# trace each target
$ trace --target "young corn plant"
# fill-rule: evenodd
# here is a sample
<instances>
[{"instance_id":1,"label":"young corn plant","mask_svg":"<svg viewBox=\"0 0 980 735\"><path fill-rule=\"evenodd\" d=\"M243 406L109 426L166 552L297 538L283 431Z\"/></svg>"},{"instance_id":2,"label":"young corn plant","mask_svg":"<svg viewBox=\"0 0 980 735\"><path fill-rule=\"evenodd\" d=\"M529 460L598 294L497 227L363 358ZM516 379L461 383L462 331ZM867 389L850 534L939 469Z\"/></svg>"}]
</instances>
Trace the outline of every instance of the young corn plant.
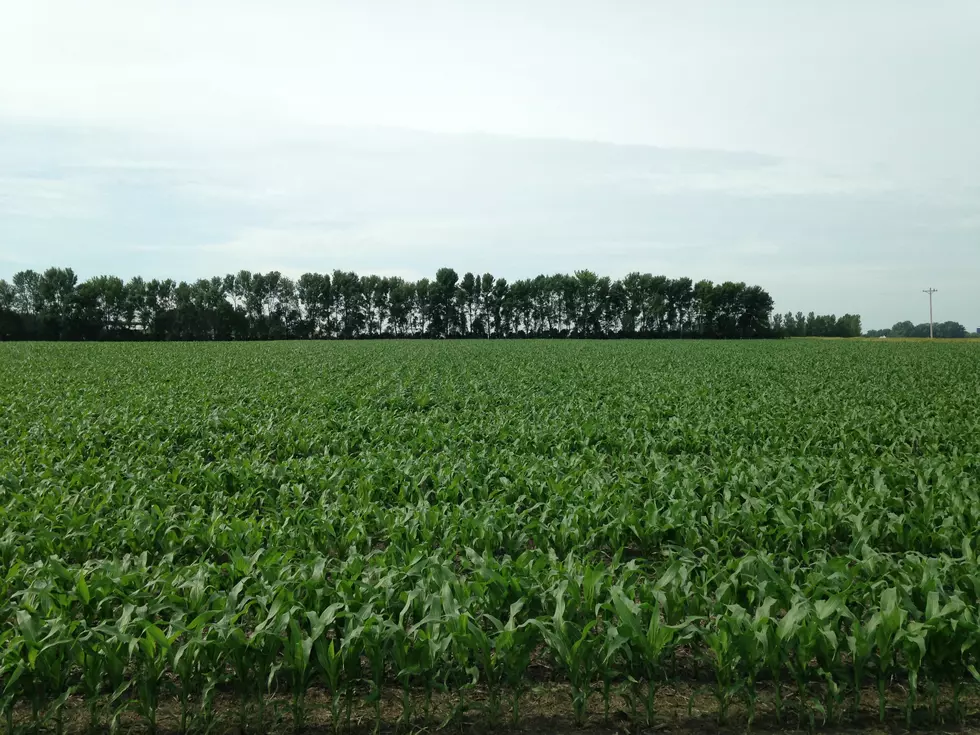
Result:
<instances>
[{"instance_id":1,"label":"young corn plant","mask_svg":"<svg viewBox=\"0 0 980 735\"><path fill-rule=\"evenodd\" d=\"M331 604L328 608L327 620L323 620L324 630L317 636L313 646L316 673L327 688L331 718L331 726L334 732L339 731L346 718L347 729L350 729L353 694L355 688L361 677L361 656L360 637L364 629L359 617L348 612L347 602ZM311 616L307 614L311 629L320 625L323 614Z\"/></svg>"},{"instance_id":2,"label":"young corn plant","mask_svg":"<svg viewBox=\"0 0 980 735\"><path fill-rule=\"evenodd\" d=\"M429 723L434 692L447 690L446 679L450 672L446 662L453 639L442 622L431 622L416 630L418 651L418 668L422 678L424 691L423 718L424 723Z\"/></svg>"},{"instance_id":3,"label":"young corn plant","mask_svg":"<svg viewBox=\"0 0 980 735\"><path fill-rule=\"evenodd\" d=\"M797 598L790 610L780 621L777 632L784 644L792 647L792 654L787 657L786 663L796 683L799 700L801 721L805 716L811 731L815 728L814 708L822 712L825 722L836 722L843 699L840 683L841 667L839 661L841 642L840 630L841 620L850 615L839 599L818 600L812 604L803 598ZM824 683L825 693L823 700L810 697L811 661L816 661L817 671Z\"/></svg>"},{"instance_id":4,"label":"young corn plant","mask_svg":"<svg viewBox=\"0 0 980 735\"><path fill-rule=\"evenodd\" d=\"M362 659L364 655L364 643L363 639L364 627L362 621L355 616L347 614L344 619L343 637L340 649L340 654L342 662L342 677L344 684L344 719L346 730L351 732L352 712L357 684L362 680Z\"/></svg>"},{"instance_id":5,"label":"young corn plant","mask_svg":"<svg viewBox=\"0 0 980 735\"><path fill-rule=\"evenodd\" d=\"M402 696L402 715L399 721L400 725L406 727L410 726L413 716L414 707L412 698L413 678L421 673L421 659L425 649L423 645L419 645L417 626L406 627L404 621L396 622L386 621L388 639L397 679L401 686Z\"/></svg>"},{"instance_id":6,"label":"young corn plant","mask_svg":"<svg viewBox=\"0 0 980 735\"><path fill-rule=\"evenodd\" d=\"M601 639L592 632L599 621L593 620L580 624L565 619L565 596L567 583L562 581L556 591L556 604L555 611L551 618L538 619L534 621L555 660L568 676L569 680L575 724L582 726L585 722L598 653L601 646Z\"/></svg>"},{"instance_id":7,"label":"young corn plant","mask_svg":"<svg viewBox=\"0 0 980 735\"><path fill-rule=\"evenodd\" d=\"M629 655L645 685L645 690L641 696L639 691L640 681L634 678L634 696L643 702L646 726L652 727L654 719L657 683L664 675L665 662L672 652L679 633L684 627L680 625L668 625L665 621L659 604L645 604L641 606L630 599L620 585L615 585L610 592L611 605L618 622L616 629L621 639L613 641L611 650L607 646L606 661L612 656L620 646L628 647Z\"/></svg>"},{"instance_id":8,"label":"young corn plant","mask_svg":"<svg viewBox=\"0 0 980 735\"><path fill-rule=\"evenodd\" d=\"M770 641L769 630L772 625L771 611L776 599L768 597L757 607L751 616L740 605L728 605L728 612L734 643L740 657L744 678L744 689L748 713L748 725L750 729L755 720L758 696L757 683L759 675L765 670L771 654L769 650Z\"/></svg>"},{"instance_id":9,"label":"young corn plant","mask_svg":"<svg viewBox=\"0 0 980 735\"><path fill-rule=\"evenodd\" d=\"M243 612L233 613L229 611L217 621L214 628L217 639L216 645L223 651L232 673L231 679L238 701L238 727L241 732L246 732L248 727L248 707L253 694L261 697L261 688L254 682L255 676L252 670L253 662L249 638L244 629L236 623Z\"/></svg>"},{"instance_id":10,"label":"young corn plant","mask_svg":"<svg viewBox=\"0 0 980 735\"><path fill-rule=\"evenodd\" d=\"M186 733L190 727L192 716L190 704L193 696L200 696L200 723L205 726L209 723L213 710L212 706L214 690L217 684L217 673L223 666L222 650L215 643L215 637L207 626L212 614L207 612L199 615L187 625L177 625L178 636L169 649L172 656L170 667L177 683L177 692L180 712L179 733Z\"/></svg>"},{"instance_id":11,"label":"young corn plant","mask_svg":"<svg viewBox=\"0 0 980 735\"><path fill-rule=\"evenodd\" d=\"M852 694L851 714L853 718L860 711L865 676L873 657L875 642L874 631L870 629L855 617L851 622L850 629L846 638L847 646L851 658Z\"/></svg>"},{"instance_id":12,"label":"young corn plant","mask_svg":"<svg viewBox=\"0 0 980 735\"><path fill-rule=\"evenodd\" d=\"M466 671L472 675L474 684L482 679L487 691L487 700L486 713L490 724L495 725L499 722L501 707L501 689L504 676L503 667L498 664L491 635L482 628L478 620L474 620L468 612L462 612L448 622L456 657Z\"/></svg>"},{"instance_id":13,"label":"young corn plant","mask_svg":"<svg viewBox=\"0 0 980 735\"><path fill-rule=\"evenodd\" d=\"M491 723L497 723L502 710L502 697L505 684L509 688L511 697L511 716L514 723L519 722L520 700L526 685L526 673L534 649L538 641L537 630L531 621L517 622L518 617L524 606L523 600L511 604L508 618L506 623L490 614L484 614L481 619L485 622L485 626L478 625L467 613L462 613L449 623L452 637L469 653L459 659L472 661L488 690L488 713Z\"/></svg>"},{"instance_id":14,"label":"young corn plant","mask_svg":"<svg viewBox=\"0 0 980 735\"><path fill-rule=\"evenodd\" d=\"M918 621L908 621L896 637L896 642L900 645L909 681L909 689L906 702L906 726L910 728L918 699L918 692L919 676L926 653L929 628L926 624Z\"/></svg>"},{"instance_id":15,"label":"young corn plant","mask_svg":"<svg viewBox=\"0 0 980 735\"><path fill-rule=\"evenodd\" d=\"M335 627L339 614L344 607L344 603L333 603L319 613L312 611L307 611L305 615L305 625L296 624L295 620L290 623L290 645L294 645L293 641L298 639L301 645L297 650L294 646L294 655L302 652L303 666L299 678L305 679L305 686L301 698L305 707L305 692L317 671L317 664L322 662L323 645L327 638L328 631ZM310 654L312 650L316 650L316 656L311 665ZM337 689L331 688L331 697Z\"/></svg>"},{"instance_id":16,"label":"young corn plant","mask_svg":"<svg viewBox=\"0 0 980 735\"><path fill-rule=\"evenodd\" d=\"M847 681L846 672L840 658L844 646L843 629L844 622L852 617L848 609L838 597L816 601L813 608L814 614L808 622L808 630L819 673L824 682L825 694L823 704L825 721L835 725L843 713Z\"/></svg>"},{"instance_id":17,"label":"young corn plant","mask_svg":"<svg viewBox=\"0 0 980 735\"><path fill-rule=\"evenodd\" d=\"M21 654L20 665L15 667L5 690L20 682L28 691L31 704L31 721L33 730L38 732L47 720L53 719L56 733L60 734L63 730L63 708L74 687L69 685L70 670L75 658L75 631L79 624L76 620L68 624L59 618L52 618L42 621L35 615L23 609L17 611L15 617L15 629L19 634L20 640L15 649Z\"/></svg>"},{"instance_id":18,"label":"young corn plant","mask_svg":"<svg viewBox=\"0 0 980 735\"><path fill-rule=\"evenodd\" d=\"M602 649L599 655L602 681L603 713L603 722L608 725L610 721L610 712L612 692L612 685L615 678L625 670L630 688L623 690L623 695L630 710L631 722L638 722L636 699L636 692L637 681L629 672L633 668L632 653L629 648L627 637L621 633L615 624L608 624L605 629L605 634ZM626 664L625 669L622 663L624 658Z\"/></svg>"},{"instance_id":19,"label":"young corn plant","mask_svg":"<svg viewBox=\"0 0 980 735\"><path fill-rule=\"evenodd\" d=\"M166 679L171 647L177 635L169 636L155 624L147 620L139 621L143 628L141 635L131 637L129 644L129 653L136 670L135 678L137 695L136 704L137 710L144 720L151 735L157 732L157 719L161 697L165 694L167 683Z\"/></svg>"},{"instance_id":20,"label":"young corn plant","mask_svg":"<svg viewBox=\"0 0 980 735\"><path fill-rule=\"evenodd\" d=\"M811 606L807 600L798 597L776 625L776 643L779 647L778 666L780 673L784 666L788 668L795 682L799 701L799 716L800 722L807 717L813 729L813 715L809 705L809 663L812 652L813 637L809 630L803 627L811 611Z\"/></svg>"},{"instance_id":21,"label":"young corn plant","mask_svg":"<svg viewBox=\"0 0 980 735\"><path fill-rule=\"evenodd\" d=\"M972 612L959 596L952 596L946 604L941 606L939 592L934 590L928 593L924 622L928 629L928 642L923 668L926 677L930 700L930 717L934 724L940 723L939 685L946 682L952 691L952 713L954 721L961 722L963 717L961 698L964 682L969 676L969 653L972 642L976 639L977 629Z\"/></svg>"},{"instance_id":22,"label":"young corn plant","mask_svg":"<svg viewBox=\"0 0 980 735\"><path fill-rule=\"evenodd\" d=\"M886 714L886 690L888 682L896 665L895 652L900 649L899 637L907 616L907 611L899 607L897 588L889 587L882 592L878 608L873 614L867 624L869 634L873 636L875 644L876 681L879 701L879 721L884 722Z\"/></svg>"},{"instance_id":23,"label":"young corn plant","mask_svg":"<svg viewBox=\"0 0 980 735\"><path fill-rule=\"evenodd\" d=\"M294 731L298 732L302 730L305 724L306 710L306 693L312 680L315 670L311 663L311 656L315 639L306 631L301 628L299 622L296 618L290 617L288 624L288 637L286 641L283 654L285 671L289 676L292 692L292 722Z\"/></svg>"},{"instance_id":24,"label":"young corn plant","mask_svg":"<svg viewBox=\"0 0 980 735\"><path fill-rule=\"evenodd\" d=\"M371 689L366 701L374 707L374 733L380 732L382 724L382 714L381 709L385 679L386 666L389 652L392 645L392 638L389 630L382 619L373 613L368 605L360 614L363 631L361 635L361 646L368 663Z\"/></svg>"},{"instance_id":25,"label":"young corn plant","mask_svg":"<svg viewBox=\"0 0 980 735\"><path fill-rule=\"evenodd\" d=\"M103 624L93 629L93 658L100 660L106 689L111 693L107 701L99 695L97 685L93 680L91 694L99 699L95 709L90 708L90 729L101 731L105 723L103 718L108 717L110 730L116 731L121 716L127 707L127 700L135 683L130 675L131 663L130 643L133 637L126 631L133 607L128 605L124 610L122 618L111 625ZM96 721L91 719L94 714Z\"/></svg>"},{"instance_id":26,"label":"young corn plant","mask_svg":"<svg viewBox=\"0 0 980 735\"><path fill-rule=\"evenodd\" d=\"M21 633L12 626L0 631L0 651L3 655L0 659L0 679L4 684L3 689L0 693L0 707L6 726L6 732L11 735L14 731L14 711L21 698L22 690L21 680L27 670L27 664L23 659L23 652L25 645L25 640Z\"/></svg>"},{"instance_id":27,"label":"young corn plant","mask_svg":"<svg viewBox=\"0 0 980 735\"><path fill-rule=\"evenodd\" d=\"M89 629L79 635L74 651L75 658L74 662L80 673L80 684L89 715L89 731L93 733L99 731L101 715L102 690L106 676L106 659L101 649L101 637L97 631Z\"/></svg>"},{"instance_id":28,"label":"young corn plant","mask_svg":"<svg viewBox=\"0 0 980 735\"><path fill-rule=\"evenodd\" d=\"M283 610L283 603L277 599L269 608L261 622L256 625L247 638L247 645L245 650L246 662L245 668L249 673L251 688L258 705L257 721L260 727L265 727L267 695L273 693L276 682L276 675L282 667L287 654L289 623L291 619L291 613Z\"/></svg>"},{"instance_id":29,"label":"young corn plant","mask_svg":"<svg viewBox=\"0 0 980 735\"><path fill-rule=\"evenodd\" d=\"M720 724L727 725L729 706L743 686L739 672L741 661L740 651L736 641L738 623L730 622L724 613L709 620L702 633L715 674L714 694L719 706L718 719Z\"/></svg>"}]
</instances>

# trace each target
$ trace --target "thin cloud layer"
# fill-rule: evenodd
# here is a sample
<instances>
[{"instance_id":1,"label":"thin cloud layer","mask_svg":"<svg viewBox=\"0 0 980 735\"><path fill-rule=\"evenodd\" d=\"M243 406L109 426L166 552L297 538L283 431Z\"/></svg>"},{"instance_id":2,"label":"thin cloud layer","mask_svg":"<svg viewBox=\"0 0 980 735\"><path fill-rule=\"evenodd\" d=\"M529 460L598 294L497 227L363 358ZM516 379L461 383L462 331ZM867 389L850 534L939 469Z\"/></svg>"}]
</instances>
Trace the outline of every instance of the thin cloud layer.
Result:
<instances>
[{"instance_id":1,"label":"thin cloud layer","mask_svg":"<svg viewBox=\"0 0 980 735\"><path fill-rule=\"evenodd\" d=\"M0 35L0 276L56 263L74 266L83 277L103 272L192 278L243 268L297 272L335 268L421 277L444 265L517 277L586 267L616 275L635 270L764 283L780 309L861 312L868 327L923 317L923 286L940 287L936 313L971 326L980 322L980 190L974 182L980 162L980 97L967 93L980 87L980 5L964 0L936 4L743 2L641 3L455 3L439 0L411 6L379 0L357 4L288 0L275 4L210 0L172 3L40 0L9 8Z\"/></svg>"}]
</instances>

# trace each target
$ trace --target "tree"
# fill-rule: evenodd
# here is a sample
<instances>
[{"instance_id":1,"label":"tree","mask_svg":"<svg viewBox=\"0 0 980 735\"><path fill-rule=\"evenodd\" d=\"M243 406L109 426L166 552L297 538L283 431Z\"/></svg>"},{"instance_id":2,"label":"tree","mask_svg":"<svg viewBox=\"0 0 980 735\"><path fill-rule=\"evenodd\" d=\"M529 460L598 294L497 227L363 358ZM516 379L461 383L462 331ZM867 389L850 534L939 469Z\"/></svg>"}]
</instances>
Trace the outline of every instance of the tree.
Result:
<instances>
[{"instance_id":1,"label":"tree","mask_svg":"<svg viewBox=\"0 0 980 735\"><path fill-rule=\"evenodd\" d=\"M803 337L807 336L807 325L806 318L801 310L796 313L796 332L795 336Z\"/></svg>"},{"instance_id":2,"label":"tree","mask_svg":"<svg viewBox=\"0 0 980 735\"><path fill-rule=\"evenodd\" d=\"M473 326L477 313L480 282L472 272L466 272L461 280L457 293L457 308L462 317L460 325L462 334L472 334Z\"/></svg>"},{"instance_id":3,"label":"tree","mask_svg":"<svg viewBox=\"0 0 980 735\"><path fill-rule=\"evenodd\" d=\"M693 294L693 307L695 322L695 327L699 336L712 336L715 331L715 324L717 309L716 289L710 280L701 280L694 285Z\"/></svg>"},{"instance_id":4,"label":"tree","mask_svg":"<svg viewBox=\"0 0 980 735\"><path fill-rule=\"evenodd\" d=\"M484 273L479 280L479 298L477 307L479 328L474 328L474 332L480 336L487 336L490 332L490 323L489 304L493 297L493 290L495 282L494 276L489 273Z\"/></svg>"},{"instance_id":5,"label":"tree","mask_svg":"<svg viewBox=\"0 0 980 735\"><path fill-rule=\"evenodd\" d=\"M112 275L95 276L80 284L72 269L50 268L40 274L30 270L16 273L11 283L0 281L0 308L3 334L29 338L194 340L385 337L509 337L513 336L602 338L619 337L769 337L772 300L761 287L731 282L721 284L635 272L618 281L585 269L571 274L544 274L514 281L466 272L461 280L453 268L440 268L433 279L413 281L334 270L332 274L304 273L296 282L279 271L256 273L246 270L191 282L136 278L126 282ZM859 317L817 317L811 313L810 327L815 333L848 333L859 327ZM803 322L788 315L783 332ZM943 333L957 333L952 326L936 326Z\"/></svg>"},{"instance_id":6,"label":"tree","mask_svg":"<svg viewBox=\"0 0 980 735\"><path fill-rule=\"evenodd\" d=\"M15 287L4 279L0 279L0 309L7 311L13 311L15 305L17 293Z\"/></svg>"},{"instance_id":7,"label":"tree","mask_svg":"<svg viewBox=\"0 0 980 735\"><path fill-rule=\"evenodd\" d=\"M80 289L87 288L91 290L100 331L106 336L118 337L126 326L129 307L126 289L124 282L116 276L103 275L91 279L81 285Z\"/></svg>"},{"instance_id":8,"label":"tree","mask_svg":"<svg viewBox=\"0 0 980 735\"><path fill-rule=\"evenodd\" d=\"M390 296L389 311L393 334L399 338L410 334L411 324L415 302L416 288L415 284L409 283L398 277L392 277L390 281L389 292Z\"/></svg>"},{"instance_id":9,"label":"tree","mask_svg":"<svg viewBox=\"0 0 980 735\"><path fill-rule=\"evenodd\" d=\"M788 311L783 317L784 325L784 329L787 336L795 336L797 329L797 323L793 313Z\"/></svg>"},{"instance_id":10,"label":"tree","mask_svg":"<svg viewBox=\"0 0 980 735\"><path fill-rule=\"evenodd\" d=\"M511 284L504 305L512 321L512 328L518 336L528 336L533 328L532 286L530 282L522 279Z\"/></svg>"},{"instance_id":11,"label":"tree","mask_svg":"<svg viewBox=\"0 0 980 735\"><path fill-rule=\"evenodd\" d=\"M503 278L499 278L494 281L490 294L487 298L487 315L490 332L491 334L499 337L506 336L507 329L506 318L506 314L504 310L504 306L509 288L507 280Z\"/></svg>"},{"instance_id":12,"label":"tree","mask_svg":"<svg viewBox=\"0 0 980 735\"><path fill-rule=\"evenodd\" d=\"M15 302L14 309L21 314L28 315L38 315L42 307L40 288L41 275L32 270L26 270L14 274L12 282L15 292Z\"/></svg>"},{"instance_id":13,"label":"tree","mask_svg":"<svg viewBox=\"0 0 980 735\"><path fill-rule=\"evenodd\" d=\"M67 332L74 303L75 290L78 282L77 277L71 268L59 268L53 267L44 271L37 283L37 297L39 301L39 314L42 327L42 336L49 339L56 339L69 336Z\"/></svg>"},{"instance_id":14,"label":"tree","mask_svg":"<svg viewBox=\"0 0 980 735\"><path fill-rule=\"evenodd\" d=\"M741 314L737 320L741 338L751 338L767 336L769 329L769 318L773 308L773 301L770 295L758 286L745 288L743 283L743 288L740 295Z\"/></svg>"},{"instance_id":15,"label":"tree","mask_svg":"<svg viewBox=\"0 0 980 735\"><path fill-rule=\"evenodd\" d=\"M601 306L599 298L600 285L598 276L590 270L580 270L575 272L575 323L574 330L577 336L589 337L597 335L599 328L599 319L601 312Z\"/></svg>"},{"instance_id":16,"label":"tree","mask_svg":"<svg viewBox=\"0 0 980 735\"><path fill-rule=\"evenodd\" d=\"M24 337L23 317L16 312L17 290L15 286L0 278L0 340L9 339L18 339Z\"/></svg>"},{"instance_id":17,"label":"tree","mask_svg":"<svg viewBox=\"0 0 980 735\"><path fill-rule=\"evenodd\" d=\"M899 338L912 336L915 329L914 324L910 321L906 320L895 324L890 330L891 336Z\"/></svg>"},{"instance_id":18,"label":"tree","mask_svg":"<svg viewBox=\"0 0 980 735\"><path fill-rule=\"evenodd\" d=\"M453 333L457 327L459 320L456 311L456 288L458 280L458 274L451 268L441 268L437 271L435 279L430 285L428 292L429 316L430 330L433 337L446 337Z\"/></svg>"},{"instance_id":19,"label":"tree","mask_svg":"<svg viewBox=\"0 0 980 735\"><path fill-rule=\"evenodd\" d=\"M667 292L668 314L668 328L672 331L676 329L679 335L683 336L691 318L692 305L694 298L692 283L691 279L685 277L671 280L668 285Z\"/></svg>"},{"instance_id":20,"label":"tree","mask_svg":"<svg viewBox=\"0 0 980 735\"><path fill-rule=\"evenodd\" d=\"M835 336L849 338L856 337L860 337L862 332L860 315L845 314L837 320Z\"/></svg>"},{"instance_id":21,"label":"tree","mask_svg":"<svg viewBox=\"0 0 980 735\"><path fill-rule=\"evenodd\" d=\"M962 324L952 321L947 321L935 325L934 330L935 337L940 338L964 338L968 335L965 328Z\"/></svg>"},{"instance_id":22,"label":"tree","mask_svg":"<svg viewBox=\"0 0 980 735\"><path fill-rule=\"evenodd\" d=\"M332 285L334 312L334 319L337 324L339 336L346 339L355 338L360 335L366 321L365 297L362 288L361 280L356 273L334 270L332 278Z\"/></svg>"},{"instance_id":23,"label":"tree","mask_svg":"<svg viewBox=\"0 0 980 735\"><path fill-rule=\"evenodd\" d=\"M298 300L305 324L304 333L309 337L322 337L330 335L330 317L332 304L331 297L331 282L329 274L305 273L297 280L297 294Z\"/></svg>"}]
</instances>

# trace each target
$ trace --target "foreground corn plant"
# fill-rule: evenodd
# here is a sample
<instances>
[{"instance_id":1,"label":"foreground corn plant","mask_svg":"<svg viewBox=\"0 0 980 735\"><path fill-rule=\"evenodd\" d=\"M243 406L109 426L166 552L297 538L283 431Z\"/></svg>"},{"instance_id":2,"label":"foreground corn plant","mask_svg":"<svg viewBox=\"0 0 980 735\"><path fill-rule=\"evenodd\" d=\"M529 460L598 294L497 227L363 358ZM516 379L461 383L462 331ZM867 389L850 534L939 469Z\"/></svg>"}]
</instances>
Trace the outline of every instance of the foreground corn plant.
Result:
<instances>
[{"instance_id":1,"label":"foreground corn plant","mask_svg":"<svg viewBox=\"0 0 980 735\"><path fill-rule=\"evenodd\" d=\"M665 677L665 663L674 647L691 625L670 625L665 622L659 604L648 604L642 606L629 599L621 586L614 586L611 590L611 609L618 621L613 648L624 652L635 672L633 697L642 700L645 714L645 725L653 726L657 683ZM645 685L645 690L641 695L640 687Z\"/></svg>"},{"instance_id":2,"label":"foreground corn plant","mask_svg":"<svg viewBox=\"0 0 980 735\"><path fill-rule=\"evenodd\" d=\"M601 639L594 631L598 620L589 620L583 623L567 620L565 616L565 595L567 591L567 583L562 582L555 591L555 611L551 617L534 621L557 663L561 666L568 678L571 690L572 705L576 724L583 724L586 717L593 679L599 658Z\"/></svg>"}]
</instances>

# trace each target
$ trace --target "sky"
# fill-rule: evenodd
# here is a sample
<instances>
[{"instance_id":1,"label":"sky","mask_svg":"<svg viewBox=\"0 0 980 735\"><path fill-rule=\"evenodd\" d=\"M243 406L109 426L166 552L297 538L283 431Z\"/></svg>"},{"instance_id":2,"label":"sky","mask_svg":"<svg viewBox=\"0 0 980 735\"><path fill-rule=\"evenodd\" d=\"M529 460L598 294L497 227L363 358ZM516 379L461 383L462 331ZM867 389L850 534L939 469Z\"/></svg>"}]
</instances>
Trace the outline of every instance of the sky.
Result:
<instances>
[{"instance_id":1,"label":"sky","mask_svg":"<svg viewBox=\"0 0 980 735\"><path fill-rule=\"evenodd\" d=\"M866 329L929 319L925 288L934 287L936 321L957 320L972 330L980 326L980 8L978 0L676 0L390 0L169 0L0 0L0 278L30 267L71 266L82 279L103 273L188 280L245 269L299 274L340 269L410 278L431 277L441 265L513 279L586 268L618 278L631 271L757 283L772 293L778 310L861 313Z\"/></svg>"}]
</instances>

